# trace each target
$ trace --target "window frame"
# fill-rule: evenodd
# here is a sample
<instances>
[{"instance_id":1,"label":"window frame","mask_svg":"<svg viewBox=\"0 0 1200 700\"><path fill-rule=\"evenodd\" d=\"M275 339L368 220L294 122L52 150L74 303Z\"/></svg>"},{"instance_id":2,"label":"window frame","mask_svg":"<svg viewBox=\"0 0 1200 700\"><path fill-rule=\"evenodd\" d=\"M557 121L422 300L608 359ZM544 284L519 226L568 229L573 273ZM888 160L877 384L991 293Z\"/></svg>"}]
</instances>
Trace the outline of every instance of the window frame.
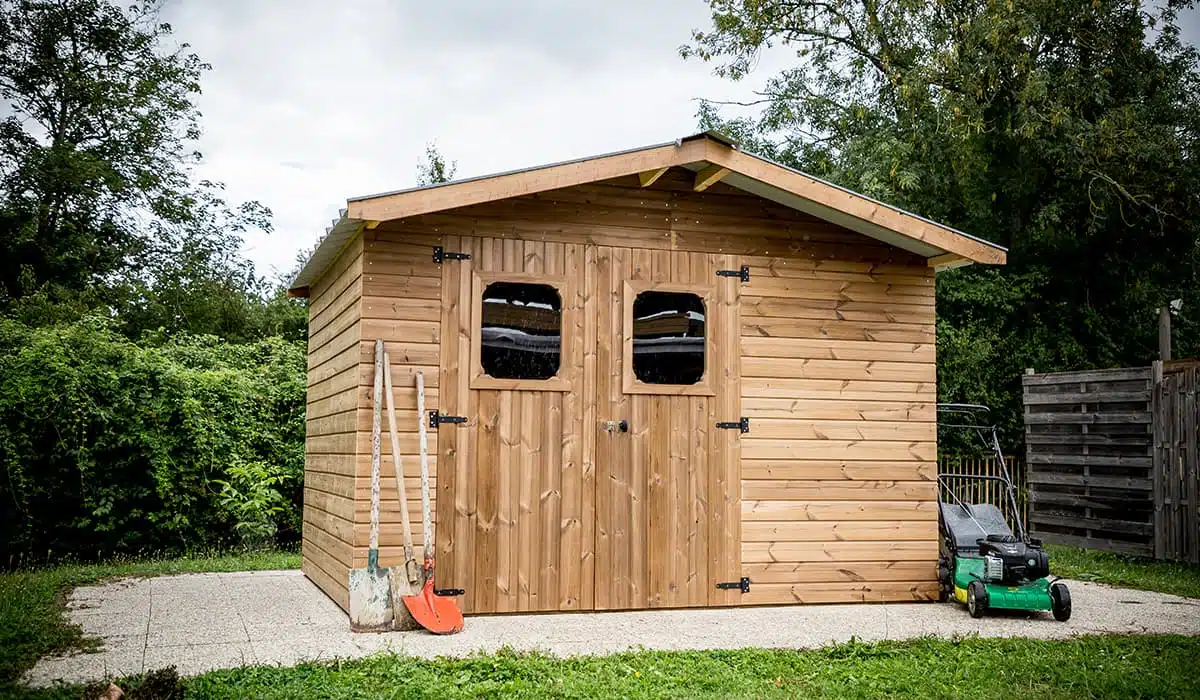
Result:
<instances>
[{"instance_id":1,"label":"window frame","mask_svg":"<svg viewBox=\"0 0 1200 700\"><path fill-rule=\"evenodd\" d=\"M472 272L471 298L471 334L469 388L491 390L520 390L570 392L575 388L577 370L573 363L572 347L580 340L576 337L579 327L576 281L564 276L511 272L476 272ZM561 304L560 357L558 372L552 377L545 379L521 379L499 378L488 375L483 369L481 359L482 335L482 296L487 287L496 282L551 286L558 292Z\"/></svg>"},{"instance_id":2,"label":"window frame","mask_svg":"<svg viewBox=\"0 0 1200 700\"><path fill-rule=\"evenodd\" d=\"M713 322L715 298L714 287L710 285L643 281L624 281L622 302L623 322L622 355L622 390L626 394L685 396L716 396L713 382L714 360L716 352L715 326ZM704 371L699 381L693 384L657 384L644 382L637 378L633 368L633 340L634 330L633 307L638 294L647 291L655 291L691 294L701 299L705 310Z\"/></svg>"}]
</instances>

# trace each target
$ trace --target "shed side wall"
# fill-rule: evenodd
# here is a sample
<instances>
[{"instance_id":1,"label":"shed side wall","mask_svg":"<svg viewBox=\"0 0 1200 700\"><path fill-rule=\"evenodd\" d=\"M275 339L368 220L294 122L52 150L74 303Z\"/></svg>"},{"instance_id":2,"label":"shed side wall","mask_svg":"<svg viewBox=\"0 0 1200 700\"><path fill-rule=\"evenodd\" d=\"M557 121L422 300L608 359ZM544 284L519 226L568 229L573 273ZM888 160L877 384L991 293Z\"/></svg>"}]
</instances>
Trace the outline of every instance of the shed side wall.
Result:
<instances>
[{"instance_id":1,"label":"shed side wall","mask_svg":"<svg viewBox=\"0 0 1200 700\"><path fill-rule=\"evenodd\" d=\"M303 572L344 609L348 606L347 587L354 533L354 500L358 390L358 351L360 328L363 259L361 238L356 238L345 249L328 272L315 282L311 289L309 308L308 380L306 416L306 449L303 521L302 565Z\"/></svg>"}]
</instances>

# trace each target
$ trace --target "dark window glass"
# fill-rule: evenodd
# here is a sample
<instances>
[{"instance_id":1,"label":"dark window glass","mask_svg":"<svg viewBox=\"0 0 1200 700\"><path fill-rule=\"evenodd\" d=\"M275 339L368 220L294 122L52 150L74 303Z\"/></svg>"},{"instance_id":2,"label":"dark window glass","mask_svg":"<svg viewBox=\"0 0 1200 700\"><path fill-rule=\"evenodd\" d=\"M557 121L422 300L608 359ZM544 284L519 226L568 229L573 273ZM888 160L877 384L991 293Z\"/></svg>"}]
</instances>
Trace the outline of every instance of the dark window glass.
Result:
<instances>
[{"instance_id":1,"label":"dark window glass","mask_svg":"<svg viewBox=\"0 0 1200 700\"><path fill-rule=\"evenodd\" d=\"M485 288L482 300L481 361L483 372L495 378L540 380L555 377L560 365L562 315L560 294L551 285L507 282L493 282Z\"/></svg>"},{"instance_id":2,"label":"dark window glass","mask_svg":"<svg viewBox=\"0 0 1200 700\"><path fill-rule=\"evenodd\" d=\"M633 318L632 365L635 376L642 382L654 384L696 384L704 375L705 309L703 300L695 294L657 291L645 291L638 294L633 304Z\"/></svg>"}]
</instances>

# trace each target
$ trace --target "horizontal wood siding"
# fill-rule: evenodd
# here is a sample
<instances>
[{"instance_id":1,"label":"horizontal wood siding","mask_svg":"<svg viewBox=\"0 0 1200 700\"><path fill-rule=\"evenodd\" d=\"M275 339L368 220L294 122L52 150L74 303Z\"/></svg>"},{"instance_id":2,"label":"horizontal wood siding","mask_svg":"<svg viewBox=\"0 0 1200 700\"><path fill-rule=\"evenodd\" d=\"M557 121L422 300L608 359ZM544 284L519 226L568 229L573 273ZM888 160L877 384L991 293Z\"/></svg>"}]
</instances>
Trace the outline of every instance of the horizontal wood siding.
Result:
<instances>
[{"instance_id":1,"label":"horizontal wood siding","mask_svg":"<svg viewBox=\"0 0 1200 700\"><path fill-rule=\"evenodd\" d=\"M355 239L346 248L326 273L311 286L309 304L308 379L306 417L306 450L302 539L302 571L343 608L348 608L348 572L353 563L355 471L356 467L355 418L358 404L357 370L363 263L361 239Z\"/></svg>"},{"instance_id":2,"label":"horizontal wood siding","mask_svg":"<svg viewBox=\"0 0 1200 700\"><path fill-rule=\"evenodd\" d=\"M357 409L345 417L356 453L353 507L353 566L362 567L367 565L370 512L371 472L372 395L375 341L382 338L389 356L401 456L401 466L405 479L406 500L418 562L423 557L420 479L419 416L417 410L416 373L421 372L424 378L426 412L439 409L441 289L442 267L432 260L433 247L442 244L439 236L407 235L369 230L364 232L361 336L355 351ZM394 479L386 410L382 422L379 560L381 567L403 565L402 514ZM436 512L438 431L430 430L428 436L431 498Z\"/></svg>"},{"instance_id":3,"label":"horizontal wood siding","mask_svg":"<svg viewBox=\"0 0 1200 700\"><path fill-rule=\"evenodd\" d=\"M927 599L936 595L937 521L936 498L936 385L933 274L922 261L828 260L778 256L747 256L751 280L741 288L742 413L751 419L751 431L742 438L742 567L753 582L746 603L809 603Z\"/></svg>"},{"instance_id":4,"label":"horizontal wood siding","mask_svg":"<svg viewBox=\"0 0 1200 700\"><path fill-rule=\"evenodd\" d=\"M582 449L571 463L579 474L537 472L537 483L515 482L503 492L507 506L519 510L544 482L562 486L547 491L563 527L561 550L525 560L523 518L509 519L508 533L479 530L478 518L502 515L474 508L481 494L466 492L442 518L462 532L441 532L437 545L455 550L447 569L474 595L496 596L496 610L593 608L600 582L614 575L614 561L600 560L591 487L592 474L606 469L592 461L612 458L596 441L596 422L623 416L598 415L592 402L611 387L596 353L619 334L619 289L586 296L587 318L610 322L583 330L584 391L554 397L455 389L438 385L466 370L463 359L459 329L440 323L443 305L455 305L470 285L452 285L455 298L438 298L446 282L430 258L431 248L445 240L513 239L532 245L558 243L575 246L588 264L577 275L600 274L595 251L686 251L725 256L751 268L751 282L741 285L734 334L740 354L741 414L751 418L751 433L738 438L739 476L726 491L741 547L730 556L755 583L750 594L724 599L733 604L925 599L936 595L934 277L923 258L719 183L702 193L692 191L694 173L674 168L646 189L633 176L381 223L367 235L360 283L362 327L324 325L325 337L353 347L356 360L326 351L317 366L335 360L318 401L342 407L346 385L356 394L352 410L325 423L355 432L322 434L309 446L314 459L353 453L354 488L326 491L321 503L351 517L352 563L365 562L367 481L370 395L370 342L382 337L389 345L405 433L400 437L408 476L415 476L415 397L405 392L417 367L425 371L429 410L437 408L440 391L454 411L496 426L496 439L511 448L559 429L558 424L524 425L547 402L563 401L561 419L582 420L562 449ZM481 534L496 538L495 554L516 561L518 573L535 563L555 580L538 592L551 597L536 604L520 575L501 588L494 571L469 571L463 548ZM459 437L430 442L449 462L438 488L452 494L455 480L466 478L487 433L460 430ZM384 478L383 563L398 563L398 508ZM528 503L542 515L548 508L536 497ZM471 315L465 310L451 314L461 324Z\"/></svg>"}]
</instances>

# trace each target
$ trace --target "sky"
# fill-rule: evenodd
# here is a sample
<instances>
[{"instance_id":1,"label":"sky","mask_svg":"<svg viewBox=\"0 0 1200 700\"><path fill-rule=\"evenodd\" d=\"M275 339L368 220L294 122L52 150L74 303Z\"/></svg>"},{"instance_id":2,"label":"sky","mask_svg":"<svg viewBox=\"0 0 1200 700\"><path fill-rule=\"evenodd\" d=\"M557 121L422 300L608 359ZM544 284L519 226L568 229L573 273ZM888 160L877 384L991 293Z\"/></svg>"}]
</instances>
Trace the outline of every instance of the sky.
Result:
<instances>
[{"instance_id":1,"label":"sky","mask_svg":"<svg viewBox=\"0 0 1200 700\"><path fill-rule=\"evenodd\" d=\"M201 150L206 158L197 175L226 183L229 201L259 200L274 212L274 232L247 234L244 251L263 275L274 277L292 269L297 254L312 247L349 197L411 187L428 142L457 164L457 177L468 177L669 141L696 131L697 98L733 100L751 98L754 88L788 62L789 51L768 53L748 79L737 84L711 75L713 65L679 58L678 47L687 42L692 28L708 28L709 13L703 0L608 0L587 3L553 0L167 0L161 16L213 68L203 77ZM1192 11L1184 18L1185 37L1200 41L1200 12Z\"/></svg>"}]
</instances>

